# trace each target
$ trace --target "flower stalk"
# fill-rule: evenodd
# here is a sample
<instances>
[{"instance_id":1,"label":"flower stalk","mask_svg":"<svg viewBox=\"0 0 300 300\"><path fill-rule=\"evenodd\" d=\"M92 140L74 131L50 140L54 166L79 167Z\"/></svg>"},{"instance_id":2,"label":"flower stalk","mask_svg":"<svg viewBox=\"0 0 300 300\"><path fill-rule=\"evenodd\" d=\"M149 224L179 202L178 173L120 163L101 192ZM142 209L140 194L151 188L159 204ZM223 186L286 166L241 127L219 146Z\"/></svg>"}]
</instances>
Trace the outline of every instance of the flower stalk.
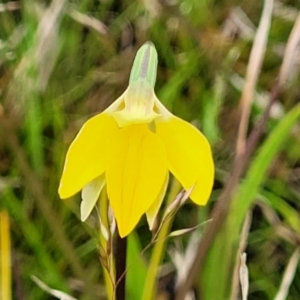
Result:
<instances>
[{"instance_id":1,"label":"flower stalk","mask_svg":"<svg viewBox=\"0 0 300 300\"><path fill-rule=\"evenodd\" d=\"M122 238L117 231L116 233L115 246L115 251L116 271L116 286L115 288L116 300L125 300L125 296L126 274L126 267L127 245L127 237Z\"/></svg>"},{"instance_id":2,"label":"flower stalk","mask_svg":"<svg viewBox=\"0 0 300 300\"><path fill-rule=\"evenodd\" d=\"M150 300L154 299L155 295L154 293L149 293L149 289L150 290L156 291L156 286L157 278L159 267L162 261L166 246L167 238L173 221L173 217L166 220L156 238L149 266L147 274L143 293L142 300ZM170 203L175 199L181 188L179 182L175 179L174 179L171 186L170 191L168 195L166 203L168 208Z\"/></svg>"}]
</instances>

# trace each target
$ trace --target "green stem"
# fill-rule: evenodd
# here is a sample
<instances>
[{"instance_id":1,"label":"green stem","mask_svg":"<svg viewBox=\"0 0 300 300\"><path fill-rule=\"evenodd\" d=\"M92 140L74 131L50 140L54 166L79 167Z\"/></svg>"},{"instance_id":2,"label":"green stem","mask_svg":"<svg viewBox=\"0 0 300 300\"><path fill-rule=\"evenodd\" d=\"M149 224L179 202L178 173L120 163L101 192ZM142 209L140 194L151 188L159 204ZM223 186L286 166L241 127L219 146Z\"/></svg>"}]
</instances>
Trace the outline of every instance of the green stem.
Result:
<instances>
[{"instance_id":1,"label":"green stem","mask_svg":"<svg viewBox=\"0 0 300 300\"><path fill-rule=\"evenodd\" d=\"M156 288L156 281L158 272L165 250L166 245L167 237L169 233L171 225L172 225L173 217L167 219L163 225L159 233L156 241L154 247L151 258L150 263L145 282L142 300L150 300L154 299ZM179 192L181 187L178 181L174 179L172 183L171 189L167 201L167 206L173 201Z\"/></svg>"},{"instance_id":2,"label":"green stem","mask_svg":"<svg viewBox=\"0 0 300 300\"><path fill-rule=\"evenodd\" d=\"M100 232L99 239L100 245L105 252L105 257L107 266L102 266L103 270L104 279L106 288L107 298L109 300L114 300L114 284L115 280L114 269L113 255L110 253L109 249L111 249L111 238L108 240L105 238L100 227ZM108 212L108 202L107 195L105 190L103 190L100 195L100 198L98 202L100 220L101 220L102 224L109 233L110 230L109 223L107 214Z\"/></svg>"}]
</instances>

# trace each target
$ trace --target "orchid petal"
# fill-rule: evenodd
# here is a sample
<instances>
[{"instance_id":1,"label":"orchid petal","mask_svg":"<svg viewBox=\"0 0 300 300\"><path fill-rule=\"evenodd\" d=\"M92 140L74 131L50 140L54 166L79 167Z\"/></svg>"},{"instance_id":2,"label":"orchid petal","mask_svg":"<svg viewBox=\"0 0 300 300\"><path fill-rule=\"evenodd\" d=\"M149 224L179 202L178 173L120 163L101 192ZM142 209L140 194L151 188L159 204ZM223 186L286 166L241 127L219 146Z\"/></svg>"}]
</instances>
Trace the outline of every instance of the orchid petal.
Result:
<instances>
[{"instance_id":1,"label":"orchid petal","mask_svg":"<svg viewBox=\"0 0 300 300\"><path fill-rule=\"evenodd\" d=\"M101 176L97 177L90 182L84 187L83 187L81 195L82 196L82 200L80 208L81 216L81 221L85 221L89 216L93 209L96 204L96 203L105 184L105 177L103 173Z\"/></svg>"},{"instance_id":2,"label":"orchid petal","mask_svg":"<svg viewBox=\"0 0 300 300\"><path fill-rule=\"evenodd\" d=\"M167 169L166 153L163 143L159 137L149 131L146 124L132 125L113 133L108 143L108 150L110 154L107 158L107 163L106 176L108 196L118 225L119 232L121 237L128 235L134 228L143 214L147 211L158 197L162 189L166 177Z\"/></svg>"},{"instance_id":3,"label":"orchid petal","mask_svg":"<svg viewBox=\"0 0 300 300\"><path fill-rule=\"evenodd\" d=\"M169 178L169 171L166 175L164 183L161 189L160 193L155 201L151 206L146 212L147 221L149 226L149 229L152 230L154 226L156 218L160 208L166 192L168 186Z\"/></svg>"},{"instance_id":4,"label":"orchid petal","mask_svg":"<svg viewBox=\"0 0 300 300\"><path fill-rule=\"evenodd\" d=\"M156 134L161 137L165 144L167 153L168 167L171 172L179 181L186 190L194 186L190 197L197 205L205 205L207 202L211 193L214 177L214 165L210 146L206 138L192 125L170 114L169 117L155 122L156 128Z\"/></svg>"},{"instance_id":5,"label":"orchid petal","mask_svg":"<svg viewBox=\"0 0 300 300\"><path fill-rule=\"evenodd\" d=\"M105 171L105 151L107 138L118 129L117 123L114 120L110 115L103 113L88 120L83 126L73 142L72 143L67 153L63 172L59 188L59 194L62 199L70 197L79 191L91 181Z\"/></svg>"}]
</instances>

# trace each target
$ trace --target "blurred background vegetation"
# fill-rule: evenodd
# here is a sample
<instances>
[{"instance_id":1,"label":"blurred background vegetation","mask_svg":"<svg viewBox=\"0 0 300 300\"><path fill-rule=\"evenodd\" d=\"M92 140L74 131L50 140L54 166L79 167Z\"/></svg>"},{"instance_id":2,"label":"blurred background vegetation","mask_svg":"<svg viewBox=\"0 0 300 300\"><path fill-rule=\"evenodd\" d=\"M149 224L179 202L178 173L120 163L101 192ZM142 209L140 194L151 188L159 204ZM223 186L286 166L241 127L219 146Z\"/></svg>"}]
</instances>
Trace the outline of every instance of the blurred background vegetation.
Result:
<instances>
[{"instance_id":1,"label":"blurred background vegetation","mask_svg":"<svg viewBox=\"0 0 300 300\"><path fill-rule=\"evenodd\" d=\"M79 215L80 195L62 202L56 193L67 148L85 120L106 108L126 89L131 65L137 49L148 39L157 47L159 59L156 93L161 101L175 114L199 127L211 142L216 165L216 181L209 206L199 208L189 202L176 214L172 230L192 227L203 223L195 233L169 239L162 267L158 299L174 299L176 274L188 278L187 274L182 274L183 266L189 266L198 250L193 243L204 235L210 216L233 173L240 114L244 107L240 105L249 67L249 58L262 14L264 1L210 0L142 0L138 1L96 0L69 1L65 0L41 1L0 1L0 161L1 259L3 271L5 248L9 231L12 274L12 299L54 299L36 284L33 275L52 288L63 291L79 299L106 299L101 265L99 260L96 211L87 223L81 223ZM299 14L300 2L296 0L274 1L270 30L266 32L267 43L261 71L257 73L247 130L249 134L260 130L260 135L237 180L234 191L226 198L243 204L244 196L249 198L246 207L235 206L230 210L227 234L218 229L216 242L209 247L193 286L204 300L242 299L233 269L239 266L239 259L235 261L236 253L246 252L249 271L249 299L282 299L295 300L300 298L300 269L298 265L300 238L300 134L298 101L300 97L299 72L300 55L299 46ZM152 237L143 218L132 239L129 255L133 260ZM141 284L151 249L145 252L136 278L128 276L128 299L137 299L136 292ZM237 228L233 236L239 238L227 243L231 235L230 225ZM1 284L10 274L1 272ZM289 62L283 72L283 61ZM278 81L280 73L285 79ZM240 233L242 222L244 230ZM10 231L5 229L9 223Z\"/></svg>"}]
</instances>

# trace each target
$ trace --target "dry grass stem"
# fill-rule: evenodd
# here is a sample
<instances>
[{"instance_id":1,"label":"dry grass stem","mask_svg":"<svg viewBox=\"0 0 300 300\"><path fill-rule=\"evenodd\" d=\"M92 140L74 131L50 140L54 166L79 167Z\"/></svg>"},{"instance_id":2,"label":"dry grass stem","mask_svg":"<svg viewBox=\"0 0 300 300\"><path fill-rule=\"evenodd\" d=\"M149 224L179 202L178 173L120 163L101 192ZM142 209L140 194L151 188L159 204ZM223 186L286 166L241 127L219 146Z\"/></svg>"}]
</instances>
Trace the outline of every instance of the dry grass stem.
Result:
<instances>
[{"instance_id":1,"label":"dry grass stem","mask_svg":"<svg viewBox=\"0 0 300 300\"><path fill-rule=\"evenodd\" d=\"M77 22L85 26L94 30L100 34L103 35L107 35L108 31L108 30L105 24L99 20L95 18L79 12L79 11L72 9L69 11L69 15Z\"/></svg>"},{"instance_id":2,"label":"dry grass stem","mask_svg":"<svg viewBox=\"0 0 300 300\"><path fill-rule=\"evenodd\" d=\"M285 51L282 65L280 70L279 83L282 86L287 86L299 71L300 57L300 15L299 13L297 20L296 20L288 40L287 43Z\"/></svg>"},{"instance_id":3,"label":"dry grass stem","mask_svg":"<svg viewBox=\"0 0 300 300\"><path fill-rule=\"evenodd\" d=\"M290 286L294 278L297 267L299 262L300 256L300 251L298 247L294 252L290 259L285 271L284 274L279 290L274 299L275 300L284 300L287 298L289 291Z\"/></svg>"},{"instance_id":4,"label":"dry grass stem","mask_svg":"<svg viewBox=\"0 0 300 300\"><path fill-rule=\"evenodd\" d=\"M264 215L269 222L275 230L278 236L285 240L291 244L296 246L300 244L300 236L288 227L282 223L282 222L279 217L272 208L262 202L259 202L258 204L260 208L261 208Z\"/></svg>"},{"instance_id":5,"label":"dry grass stem","mask_svg":"<svg viewBox=\"0 0 300 300\"><path fill-rule=\"evenodd\" d=\"M299 13L299 11L291 6L287 5L285 5L282 1L276 0L274 3L274 16L279 17L285 20L290 22L294 22L297 18Z\"/></svg>"},{"instance_id":6,"label":"dry grass stem","mask_svg":"<svg viewBox=\"0 0 300 300\"><path fill-rule=\"evenodd\" d=\"M223 35L226 37L230 39L235 36L238 35L242 38L246 40L253 40L253 39L255 35L255 27L252 22L241 8L242 7L234 7L231 11L223 26Z\"/></svg>"},{"instance_id":7,"label":"dry grass stem","mask_svg":"<svg viewBox=\"0 0 300 300\"><path fill-rule=\"evenodd\" d=\"M44 91L48 85L49 79L55 65L59 53L58 42L58 33L60 21L63 15L66 2L66 0L54 0L49 7L42 11L40 18L39 24L36 30L34 38L34 43L32 47L21 59L14 71L14 79L10 82L7 95L7 101L10 101L8 105L12 107L12 109L17 115L21 110L20 102L30 101L27 98L33 98L32 93L39 91ZM36 70L37 74L36 78L32 76L32 70ZM12 101L13 98L16 101Z\"/></svg>"},{"instance_id":8,"label":"dry grass stem","mask_svg":"<svg viewBox=\"0 0 300 300\"><path fill-rule=\"evenodd\" d=\"M53 296L58 299L63 300L77 300L77 299L61 291L54 289L53 289L48 286L42 281L37 277L33 275L32 274L31 278L40 288L49 294Z\"/></svg>"},{"instance_id":9,"label":"dry grass stem","mask_svg":"<svg viewBox=\"0 0 300 300\"><path fill-rule=\"evenodd\" d=\"M237 146L236 152L238 157L242 155L245 151L247 131L248 127L249 118L251 107L253 100L255 89L256 84L258 79L265 53L271 21L273 4L274 0L264 0L264 6L260 22L254 41L250 56L246 75L246 79L244 89L241 97L240 108L241 114L238 133Z\"/></svg>"},{"instance_id":10,"label":"dry grass stem","mask_svg":"<svg viewBox=\"0 0 300 300\"><path fill-rule=\"evenodd\" d=\"M241 275L240 273L240 281L239 279L239 271L241 274L241 270L243 262L243 256L247 254L244 253L247 243L247 241L252 221L252 211L249 211L246 216L243 226L240 238L239 248L237 252L236 264L235 265L233 275L232 286L231 291L231 295L230 300L234 300L238 299L239 281L240 282L242 286Z\"/></svg>"},{"instance_id":11,"label":"dry grass stem","mask_svg":"<svg viewBox=\"0 0 300 300\"><path fill-rule=\"evenodd\" d=\"M20 9L21 5L20 7L20 2L18 1L12 1L5 3L1 3L0 6L0 13L8 11L12 11Z\"/></svg>"},{"instance_id":12,"label":"dry grass stem","mask_svg":"<svg viewBox=\"0 0 300 300\"><path fill-rule=\"evenodd\" d=\"M240 262L241 260L239 272L240 277L240 281L242 293L242 300L247 300L248 293L249 287L249 280L248 269L246 263L246 253L243 253L240 257Z\"/></svg>"}]
</instances>

